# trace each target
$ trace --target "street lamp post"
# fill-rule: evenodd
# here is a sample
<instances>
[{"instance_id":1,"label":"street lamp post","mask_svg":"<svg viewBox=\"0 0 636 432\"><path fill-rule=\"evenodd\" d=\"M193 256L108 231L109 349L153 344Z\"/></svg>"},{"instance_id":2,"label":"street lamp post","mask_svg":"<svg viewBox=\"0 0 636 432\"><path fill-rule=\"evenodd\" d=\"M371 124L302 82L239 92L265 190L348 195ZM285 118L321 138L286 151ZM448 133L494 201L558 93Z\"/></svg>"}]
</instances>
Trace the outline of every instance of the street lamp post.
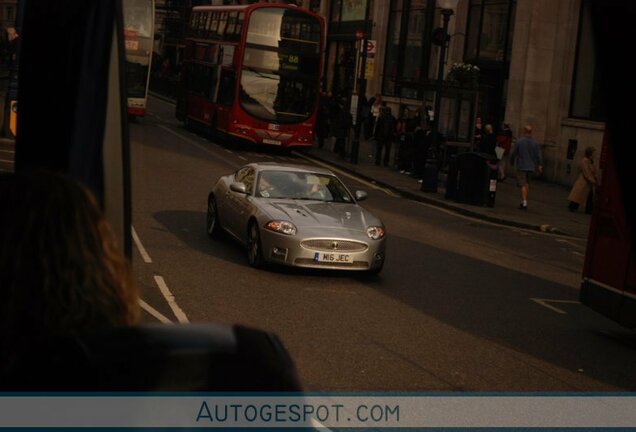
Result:
<instances>
[{"instance_id":1,"label":"street lamp post","mask_svg":"<svg viewBox=\"0 0 636 432\"><path fill-rule=\"evenodd\" d=\"M431 141L427 156L424 175L422 181L421 190L425 192L437 192L438 170L437 152L439 145L439 135L438 131L440 122L441 100L444 78L444 67L447 43L449 39L448 32L448 26L451 14L452 16L458 0L437 0L443 19L443 29L442 33L443 37L440 46L440 51L436 87L434 111L434 116L431 134Z\"/></svg>"}]
</instances>

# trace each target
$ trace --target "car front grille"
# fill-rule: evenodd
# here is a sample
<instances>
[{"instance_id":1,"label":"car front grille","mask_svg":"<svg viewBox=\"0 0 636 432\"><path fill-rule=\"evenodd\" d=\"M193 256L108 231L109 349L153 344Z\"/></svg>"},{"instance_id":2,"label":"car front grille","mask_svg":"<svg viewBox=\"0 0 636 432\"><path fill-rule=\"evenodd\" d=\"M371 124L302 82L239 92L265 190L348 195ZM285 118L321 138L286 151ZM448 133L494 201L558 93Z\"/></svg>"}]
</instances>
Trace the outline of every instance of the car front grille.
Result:
<instances>
[{"instance_id":1,"label":"car front grille","mask_svg":"<svg viewBox=\"0 0 636 432\"><path fill-rule=\"evenodd\" d=\"M301 246L311 250L329 252L363 252L368 249L368 245L364 243L346 240L326 239L315 239L311 240L305 240L301 242Z\"/></svg>"},{"instance_id":2,"label":"car front grille","mask_svg":"<svg viewBox=\"0 0 636 432\"><path fill-rule=\"evenodd\" d=\"M295 264L300 266L321 267L339 268L348 269L369 269L369 263L365 261L355 261L352 263L348 263L340 262L342 263L332 262L324 262L316 261L312 259L308 258L297 258L294 262Z\"/></svg>"}]
</instances>

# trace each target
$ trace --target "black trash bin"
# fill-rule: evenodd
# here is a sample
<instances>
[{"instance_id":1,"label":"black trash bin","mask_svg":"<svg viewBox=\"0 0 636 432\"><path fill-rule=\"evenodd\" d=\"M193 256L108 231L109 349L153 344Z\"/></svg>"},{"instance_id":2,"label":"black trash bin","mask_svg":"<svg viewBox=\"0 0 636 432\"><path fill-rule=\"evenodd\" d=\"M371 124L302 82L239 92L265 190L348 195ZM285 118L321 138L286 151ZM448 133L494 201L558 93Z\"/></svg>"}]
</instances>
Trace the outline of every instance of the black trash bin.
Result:
<instances>
[{"instance_id":1,"label":"black trash bin","mask_svg":"<svg viewBox=\"0 0 636 432\"><path fill-rule=\"evenodd\" d=\"M457 156L457 166L458 172L457 179L456 198L457 202L493 207L495 200L497 184L497 161L496 156L482 153L471 152L461 154Z\"/></svg>"},{"instance_id":2,"label":"black trash bin","mask_svg":"<svg viewBox=\"0 0 636 432\"><path fill-rule=\"evenodd\" d=\"M457 196L458 178L459 171L458 170L457 155L450 155L448 162L448 166L446 186L445 198L455 200Z\"/></svg>"},{"instance_id":3,"label":"black trash bin","mask_svg":"<svg viewBox=\"0 0 636 432\"><path fill-rule=\"evenodd\" d=\"M426 160L422 177L422 182L420 190L426 192L436 193L438 185L439 170L438 159L434 156L436 156L429 148L429 154Z\"/></svg>"}]
</instances>

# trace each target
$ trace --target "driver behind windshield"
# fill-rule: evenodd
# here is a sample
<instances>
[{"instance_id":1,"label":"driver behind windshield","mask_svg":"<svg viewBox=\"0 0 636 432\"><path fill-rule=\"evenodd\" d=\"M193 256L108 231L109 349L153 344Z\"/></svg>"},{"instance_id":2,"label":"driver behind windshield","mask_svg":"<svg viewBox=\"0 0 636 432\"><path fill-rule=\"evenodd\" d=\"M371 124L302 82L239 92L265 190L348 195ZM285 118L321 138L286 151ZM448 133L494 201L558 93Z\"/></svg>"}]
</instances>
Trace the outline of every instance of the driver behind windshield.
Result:
<instances>
[{"instance_id":1,"label":"driver behind windshield","mask_svg":"<svg viewBox=\"0 0 636 432\"><path fill-rule=\"evenodd\" d=\"M306 176L307 190L307 198L311 198L319 200L327 201L332 200L331 194L323 182L328 182L328 179L323 178L313 175Z\"/></svg>"}]
</instances>

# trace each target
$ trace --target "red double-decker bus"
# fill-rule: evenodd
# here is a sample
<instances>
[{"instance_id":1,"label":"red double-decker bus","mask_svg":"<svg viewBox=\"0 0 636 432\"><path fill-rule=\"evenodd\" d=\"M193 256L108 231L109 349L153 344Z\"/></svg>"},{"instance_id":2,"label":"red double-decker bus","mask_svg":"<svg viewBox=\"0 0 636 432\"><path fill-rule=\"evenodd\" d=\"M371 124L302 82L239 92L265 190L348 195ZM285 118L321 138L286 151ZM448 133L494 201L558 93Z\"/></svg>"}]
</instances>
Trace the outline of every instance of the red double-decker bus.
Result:
<instances>
[{"instance_id":1,"label":"red double-decker bus","mask_svg":"<svg viewBox=\"0 0 636 432\"><path fill-rule=\"evenodd\" d=\"M193 8L188 36L185 43L183 67L177 101L177 117L188 126L197 126L215 133L220 132L259 144L287 147L312 145L323 61L323 44L324 20L313 12L291 5L259 3L248 5L222 6L201 6Z\"/></svg>"},{"instance_id":2,"label":"red double-decker bus","mask_svg":"<svg viewBox=\"0 0 636 432\"><path fill-rule=\"evenodd\" d=\"M590 227L580 295L581 302L628 328L636 329L636 251L633 241L633 226L627 216L626 206L629 197L624 196L624 190L620 186L619 177L616 167L616 155L611 135L606 130L599 165L602 171L601 181L599 185Z\"/></svg>"},{"instance_id":3,"label":"red double-decker bus","mask_svg":"<svg viewBox=\"0 0 636 432\"><path fill-rule=\"evenodd\" d=\"M144 116L146 111L147 99L150 75L150 68L152 57L154 34L155 0L126 0L122 2L123 8L124 32L127 84L127 92L128 114L132 116Z\"/></svg>"}]
</instances>

